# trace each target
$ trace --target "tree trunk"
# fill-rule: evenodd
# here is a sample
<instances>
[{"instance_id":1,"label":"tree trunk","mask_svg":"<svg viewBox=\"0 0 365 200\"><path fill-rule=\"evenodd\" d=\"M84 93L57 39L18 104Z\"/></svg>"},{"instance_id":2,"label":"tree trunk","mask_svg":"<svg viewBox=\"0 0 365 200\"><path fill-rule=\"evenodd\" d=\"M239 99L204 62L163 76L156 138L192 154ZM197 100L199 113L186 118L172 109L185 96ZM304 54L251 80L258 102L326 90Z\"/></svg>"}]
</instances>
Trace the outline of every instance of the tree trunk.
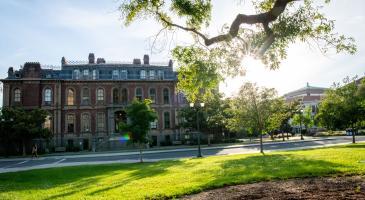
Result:
<instances>
[{"instance_id":1,"label":"tree trunk","mask_svg":"<svg viewBox=\"0 0 365 200\"><path fill-rule=\"evenodd\" d=\"M282 133L282 140L285 141L285 136L283 130Z\"/></svg>"},{"instance_id":2,"label":"tree trunk","mask_svg":"<svg viewBox=\"0 0 365 200\"><path fill-rule=\"evenodd\" d=\"M140 155L140 163L143 163L142 151L142 147L140 143L139 145Z\"/></svg>"},{"instance_id":3,"label":"tree trunk","mask_svg":"<svg viewBox=\"0 0 365 200\"><path fill-rule=\"evenodd\" d=\"M263 153L264 153L263 148L263 136L261 130L260 133L260 152Z\"/></svg>"},{"instance_id":4,"label":"tree trunk","mask_svg":"<svg viewBox=\"0 0 365 200\"><path fill-rule=\"evenodd\" d=\"M352 127L352 143L355 144L356 143L355 136L355 132L353 124Z\"/></svg>"},{"instance_id":5,"label":"tree trunk","mask_svg":"<svg viewBox=\"0 0 365 200\"><path fill-rule=\"evenodd\" d=\"M25 156L26 156L26 150L25 143L25 139L22 139L22 155Z\"/></svg>"}]
</instances>

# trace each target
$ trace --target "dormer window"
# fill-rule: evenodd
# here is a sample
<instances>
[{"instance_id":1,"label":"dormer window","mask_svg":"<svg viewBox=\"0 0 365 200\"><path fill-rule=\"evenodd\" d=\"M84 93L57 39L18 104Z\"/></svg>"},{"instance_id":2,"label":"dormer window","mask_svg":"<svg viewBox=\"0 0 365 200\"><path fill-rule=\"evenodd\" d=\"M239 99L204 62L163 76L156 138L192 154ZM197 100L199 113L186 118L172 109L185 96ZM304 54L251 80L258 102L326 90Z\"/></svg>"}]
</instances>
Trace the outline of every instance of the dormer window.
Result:
<instances>
[{"instance_id":1,"label":"dormer window","mask_svg":"<svg viewBox=\"0 0 365 200\"><path fill-rule=\"evenodd\" d=\"M121 70L121 79L126 80L127 78L127 70Z\"/></svg>"},{"instance_id":2,"label":"dormer window","mask_svg":"<svg viewBox=\"0 0 365 200\"><path fill-rule=\"evenodd\" d=\"M89 70L88 69L84 69L83 72L83 77L86 79L90 78L89 77Z\"/></svg>"},{"instance_id":3,"label":"dormer window","mask_svg":"<svg viewBox=\"0 0 365 200\"><path fill-rule=\"evenodd\" d=\"M117 70L113 70L113 79L118 79L119 77L119 71Z\"/></svg>"},{"instance_id":4,"label":"dormer window","mask_svg":"<svg viewBox=\"0 0 365 200\"><path fill-rule=\"evenodd\" d=\"M80 80L80 70L76 69L74 71L74 79L78 80L79 78Z\"/></svg>"},{"instance_id":5,"label":"dormer window","mask_svg":"<svg viewBox=\"0 0 365 200\"><path fill-rule=\"evenodd\" d=\"M154 70L150 70L149 73L149 78L151 79L155 79L155 71Z\"/></svg>"},{"instance_id":6,"label":"dormer window","mask_svg":"<svg viewBox=\"0 0 365 200\"><path fill-rule=\"evenodd\" d=\"M163 80L164 78L164 71L162 70L158 70L158 78L159 80Z\"/></svg>"},{"instance_id":7,"label":"dormer window","mask_svg":"<svg viewBox=\"0 0 365 200\"><path fill-rule=\"evenodd\" d=\"M92 72L92 79L95 80L97 79L97 72L95 68Z\"/></svg>"},{"instance_id":8,"label":"dormer window","mask_svg":"<svg viewBox=\"0 0 365 200\"><path fill-rule=\"evenodd\" d=\"M141 70L140 73L140 79L146 79L146 71L145 70Z\"/></svg>"}]
</instances>

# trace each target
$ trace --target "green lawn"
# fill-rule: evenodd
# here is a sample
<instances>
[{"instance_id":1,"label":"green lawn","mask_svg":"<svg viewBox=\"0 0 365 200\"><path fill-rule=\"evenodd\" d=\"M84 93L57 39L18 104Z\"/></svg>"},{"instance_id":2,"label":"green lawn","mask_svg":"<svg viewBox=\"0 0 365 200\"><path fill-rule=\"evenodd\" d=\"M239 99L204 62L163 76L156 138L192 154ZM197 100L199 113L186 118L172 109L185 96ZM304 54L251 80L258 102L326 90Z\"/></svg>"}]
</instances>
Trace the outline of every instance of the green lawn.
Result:
<instances>
[{"instance_id":1,"label":"green lawn","mask_svg":"<svg viewBox=\"0 0 365 200\"><path fill-rule=\"evenodd\" d=\"M365 143L353 145L343 146L330 148L272 153L264 155L258 154L226 156L217 156L200 159L185 159L174 161L166 161L153 163L131 164L116 164L70 167L36 170L12 173L0 174L0 199L65 199L133 199L174 197L197 192L206 189L241 183L247 183L267 180L339 174L365 174L365 163L361 162L365 160Z\"/></svg>"}]
</instances>

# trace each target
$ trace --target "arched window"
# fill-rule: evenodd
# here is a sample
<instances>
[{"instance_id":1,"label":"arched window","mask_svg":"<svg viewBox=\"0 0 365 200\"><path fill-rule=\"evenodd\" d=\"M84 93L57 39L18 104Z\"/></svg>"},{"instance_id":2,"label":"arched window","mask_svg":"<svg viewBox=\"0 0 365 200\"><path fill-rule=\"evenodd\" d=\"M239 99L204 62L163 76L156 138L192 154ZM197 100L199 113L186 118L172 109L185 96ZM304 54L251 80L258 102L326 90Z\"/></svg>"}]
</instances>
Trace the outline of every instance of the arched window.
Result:
<instances>
[{"instance_id":1,"label":"arched window","mask_svg":"<svg viewBox=\"0 0 365 200\"><path fill-rule=\"evenodd\" d=\"M74 103L75 97L75 93L73 89L69 88L67 91L67 105L74 105L75 101Z\"/></svg>"},{"instance_id":2,"label":"arched window","mask_svg":"<svg viewBox=\"0 0 365 200\"><path fill-rule=\"evenodd\" d=\"M122 95L121 99L123 104L127 104L128 102L128 92L126 88L123 88L122 90L122 94L120 95Z\"/></svg>"},{"instance_id":3,"label":"arched window","mask_svg":"<svg viewBox=\"0 0 365 200\"><path fill-rule=\"evenodd\" d=\"M166 88L164 88L163 91L163 103L166 104L170 104L170 99L169 90Z\"/></svg>"},{"instance_id":4,"label":"arched window","mask_svg":"<svg viewBox=\"0 0 365 200\"><path fill-rule=\"evenodd\" d=\"M156 103L156 89L154 88L150 88L149 91L149 98L151 99L152 103Z\"/></svg>"},{"instance_id":5,"label":"arched window","mask_svg":"<svg viewBox=\"0 0 365 200\"><path fill-rule=\"evenodd\" d=\"M97 91L97 101L104 101L104 89L100 88L98 88Z\"/></svg>"},{"instance_id":6,"label":"arched window","mask_svg":"<svg viewBox=\"0 0 365 200\"><path fill-rule=\"evenodd\" d=\"M18 88L14 90L14 102L20 102L21 100L21 90Z\"/></svg>"},{"instance_id":7,"label":"arched window","mask_svg":"<svg viewBox=\"0 0 365 200\"><path fill-rule=\"evenodd\" d=\"M164 112L164 128L166 129L170 128L170 112Z\"/></svg>"},{"instance_id":8,"label":"arched window","mask_svg":"<svg viewBox=\"0 0 365 200\"><path fill-rule=\"evenodd\" d=\"M82 132L88 132L92 131L90 129L90 115L87 113L83 113L81 117L82 127Z\"/></svg>"},{"instance_id":9,"label":"arched window","mask_svg":"<svg viewBox=\"0 0 365 200\"><path fill-rule=\"evenodd\" d=\"M90 103L90 93L89 88L86 88L86 87L82 89L82 104L85 105L89 105Z\"/></svg>"},{"instance_id":10,"label":"arched window","mask_svg":"<svg viewBox=\"0 0 365 200\"><path fill-rule=\"evenodd\" d=\"M44 91L44 102L46 105L50 105L52 101L52 90L50 88L46 88Z\"/></svg>"},{"instance_id":11,"label":"arched window","mask_svg":"<svg viewBox=\"0 0 365 200\"><path fill-rule=\"evenodd\" d=\"M143 99L142 95L143 97L143 93L142 88L136 88L135 95L135 97L136 99L141 101Z\"/></svg>"},{"instance_id":12,"label":"arched window","mask_svg":"<svg viewBox=\"0 0 365 200\"><path fill-rule=\"evenodd\" d=\"M119 102L119 92L117 88L114 88L112 92L112 95L113 103L116 104Z\"/></svg>"}]
</instances>

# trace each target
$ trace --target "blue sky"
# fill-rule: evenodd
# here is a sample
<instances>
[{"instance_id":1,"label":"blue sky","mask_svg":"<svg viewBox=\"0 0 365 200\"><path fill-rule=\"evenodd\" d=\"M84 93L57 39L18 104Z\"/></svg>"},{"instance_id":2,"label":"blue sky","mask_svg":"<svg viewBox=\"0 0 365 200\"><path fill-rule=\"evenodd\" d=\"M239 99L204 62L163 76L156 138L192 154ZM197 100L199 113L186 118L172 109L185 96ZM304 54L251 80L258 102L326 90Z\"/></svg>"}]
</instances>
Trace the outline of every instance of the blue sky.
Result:
<instances>
[{"instance_id":1,"label":"blue sky","mask_svg":"<svg viewBox=\"0 0 365 200\"><path fill-rule=\"evenodd\" d=\"M56 1L34 0L0 0L0 6L0 78L5 78L9 65L17 68L27 61L38 61L44 64L59 65L62 56L69 60L86 60L89 52L94 52L97 57L103 57L107 60L130 61L134 58L142 58L143 54L151 54L150 43L150 37L157 33L160 27L152 20L142 20L127 27L123 26L118 11L118 0L60 0ZM365 0L351 0L351 4L345 0L332 0L332 4L324 9L329 18L336 20L336 31L355 37L358 47L358 51L356 55L339 54L321 55L318 51L300 43L290 46L288 59L284 61L280 69L275 71L266 70L259 62L249 60L247 64L247 76L231 79L222 85L221 90L228 95L234 94L243 81L253 81L263 86L274 87L282 94L304 86L308 82L312 85L328 87L335 81L341 81L345 76L364 75L365 69ZM213 10L213 22L208 30L212 35L219 30L224 23L230 23L238 12L251 12L247 3L237 4L238 0L232 0L232 2L215 0ZM168 50L174 45L190 39L183 33L178 33L171 44L165 51L153 53L150 57L151 61L167 61L170 57Z\"/></svg>"}]
</instances>

